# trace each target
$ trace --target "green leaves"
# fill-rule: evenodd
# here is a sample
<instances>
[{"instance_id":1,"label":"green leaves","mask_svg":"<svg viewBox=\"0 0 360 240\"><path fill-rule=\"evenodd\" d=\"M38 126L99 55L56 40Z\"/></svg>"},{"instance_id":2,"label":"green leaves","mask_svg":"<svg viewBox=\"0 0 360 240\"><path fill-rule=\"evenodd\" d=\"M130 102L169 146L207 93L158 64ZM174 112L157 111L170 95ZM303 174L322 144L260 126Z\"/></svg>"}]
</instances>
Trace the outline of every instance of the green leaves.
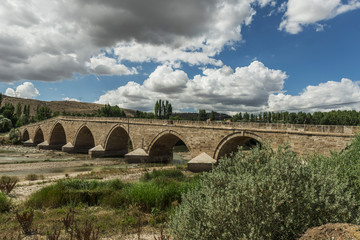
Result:
<instances>
[{"instance_id":1,"label":"green leaves","mask_svg":"<svg viewBox=\"0 0 360 240\"><path fill-rule=\"evenodd\" d=\"M340 181L337 177L336 173L325 164L315 164L309 159L302 158L290 151L289 147L285 146L273 150L265 143L261 148L256 148L246 154L239 152L230 158L221 159L218 166L210 173L204 175L200 182L200 187L187 193L183 198L182 203L173 216L169 224L172 233L175 239L289 239L295 239L309 227L320 225L327 222L354 222L359 213L358 204L348 187L347 183Z\"/></svg>"}]
</instances>

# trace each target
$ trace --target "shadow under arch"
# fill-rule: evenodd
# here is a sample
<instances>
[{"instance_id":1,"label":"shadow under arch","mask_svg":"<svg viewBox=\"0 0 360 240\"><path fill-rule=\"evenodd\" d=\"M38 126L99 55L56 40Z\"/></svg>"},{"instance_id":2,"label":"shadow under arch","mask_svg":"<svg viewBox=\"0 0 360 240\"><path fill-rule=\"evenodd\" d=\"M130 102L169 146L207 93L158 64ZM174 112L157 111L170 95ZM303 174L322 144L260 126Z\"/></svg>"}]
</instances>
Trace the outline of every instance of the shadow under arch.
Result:
<instances>
[{"instance_id":1,"label":"shadow under arch","mask_svg":"<svg viewBox=\"0 0 360 240\"><path fill-rule=\"evenodd\" d=\"M22 135L22 136L21 140L24 141L26 141L30 139L28 130L26 129L25 129Z\"/></svg>"},{"instance_id":2,"label":"shadow under arch","mask_svg":"<svg viewBox=\"0 0 360 240\"><path fill-rule=\"evenodd\" d=\"M59 122L57 122L53 127L51 131L49 143L49 147L52 149L61 150L62 146L63 146L67 143L66 138L65 130L61 123Z\"/></svg>"},{"instance_id":3,"label":"shadow under arch","mask_svg":"<svg viewBox=\"0 0 360 240\"><path fill-rule=\"evenodd\" d=\"M169 162L173 160L173 149L176 143L180 141L182 141L190 153L191 149L185 138L175 131L169 130L160 133L154 138L150 144L148 149L149 159L150 162Z\"/></svg>"},{"instance_id":4,"label":"shadow under arch","mask_svg":"<svg viewBox=\"0 0 360 240\"><path fill-rule=\"evenodd\" d=\"M95 143L93 135L89 128L84 124L78 129L75 139L74 146L74 151L78 153L88 153L88 150L94 147L95 147Z\"/></svg>"},{"instance_id":5,"label":"shadow under arch","mask_svg":"<svg viewBox=\"0 0 360 240\"><path fill-rule=\"evenodd\" d=\"M223 157L228 156L233 152L237 152L238 151L238 147L242 146L245 148L251 149L253 147L259 144L260 146L263 141L263 139L259 136L253 133L249 132L237 132L229 135L222 139L218 145L215 151L214 156L214 160L218 160Z\"/></svg>"},{"instance_id":6,"label":"shadow under arch","mask_svg":"<svg viewBox=\"0 0 360 240\"><path fill-rule=\"evenodd\" d=\"M37 145L43 142L44 142L44 135L42 129L39 127L38 127L35 133L35 135L33 141L34 144Z\"/></svg>"},{"instance_id":7,"label":"shadow under arch","mask_svg":"<svg viewBox=\"0 0 360 240\"><path fill-rule=\"evenodd\" d=\"M117 124L110 130L110 131L106 139L104 147L105 151L105 156L117 156L122 157L127 153L129 152L129 148L132 142L130 136L123 125Z\"/></svg>"}]
</instances>

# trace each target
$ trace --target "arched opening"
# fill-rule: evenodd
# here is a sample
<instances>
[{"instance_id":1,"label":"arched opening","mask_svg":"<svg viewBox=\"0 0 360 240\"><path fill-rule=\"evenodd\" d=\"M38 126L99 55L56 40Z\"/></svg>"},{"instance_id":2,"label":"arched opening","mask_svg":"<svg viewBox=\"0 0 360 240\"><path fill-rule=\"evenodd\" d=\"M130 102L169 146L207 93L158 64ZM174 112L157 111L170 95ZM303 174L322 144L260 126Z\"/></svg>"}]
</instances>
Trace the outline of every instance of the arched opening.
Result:
<instances>
[{"instance_id":1,"label":"arched opening","mask_svg":"<svg viewBox=\"0 0 360 240\"><path fill-rule=\"evenodd\" d=\"M252 137L248 136L234 136L230 137L221 144L218 149L215 158L218 160L224 157L232 155L230 154L238 151L239 147L242 147L243 152L244 151L248 151L252 149L254 147L261 144L258 140Z\"/></svg>"},{"instance_id":2,"label":"arched opening","mask_svg":"<svg viewBox=\"0 0 360 240\"><path fill-rule=\"evenodd\" d=\"M93 135L87 126L83 126L78 133L75 141L74 150L79 153L88 153L88 150L94 147L95 145L94 139Z\"/></svg>"},{"instance_id":3,"label":"arched opening","mask_svg":"<svg viewBox=\"0 0 360 240\"><path fill-rule=\"evenodd\" d=\"M27 129L26 129L23 134L22 136L22 140L25 141L29 140L30 139L29 134Z\"/></svg>"},{"instance_id":4,"label":"arched opening","mask_svg":"<svg viewBox=\"0 0 360 240\"><path fill-rule=\"evenodd\" d=\"M65 131L63 127L60 123L57 123L54 127L51 133L51 135L49 145L50 148L53 149L61 150L62 146L63 146L67 143Z\"/></svg>"},{"instance_id":5,"label":"arched opening","mask_svg":"<svg viewBox=\"0 0 360 240\"><path fill-rule=\"evenodd\" d=\"M174 158L174 147L177 154L177 150L180 146L181 151L184 152L189 152L189 149L183 140L178 136L172 133L167 133L157 138L154 142L150 147L149 154L149 161L152 162L172 162Z\"/></svg>"},{"instance_id":6,"label":"arched opening","mask_svg":"<svg viewBox=\"0 0 360 240\"><path fill-rule=\"evenodd\" d=\"M132 149L132 146L130 138L128 134L122 127L118 126L111 131L106 142L105 151L105 155L108 156L117 156L122 157L127 153L129 152L131 146Z\"/></svg>"},{"instance_id":7,"label":"arched opening","mask_svg":"<svg viewBox=\"0 0 360 240\"><path fill-rule=\"evenodd\" d=\"M43 142L44 142L44 137L43 132L40 127L39 129L38 127L38 131L37 129L34 139L34 141L33 141L35 145L37 145Z\"/></svg>"}]
</instances>

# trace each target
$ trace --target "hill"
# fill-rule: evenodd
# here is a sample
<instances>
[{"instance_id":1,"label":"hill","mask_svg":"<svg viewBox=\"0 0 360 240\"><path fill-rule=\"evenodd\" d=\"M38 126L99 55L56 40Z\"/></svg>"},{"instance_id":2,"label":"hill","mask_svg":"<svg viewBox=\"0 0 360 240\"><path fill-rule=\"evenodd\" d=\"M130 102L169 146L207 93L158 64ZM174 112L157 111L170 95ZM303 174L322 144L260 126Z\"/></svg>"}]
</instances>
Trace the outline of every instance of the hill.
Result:
<instances>
[{"instance_id":1,"label":"hill","mask_svg":"<svg viewBox=\"0 0 360 240\"><path fill-rule=\"evenodd\" d=\"M92 114L97 112L101 108L105 105L101 104L70 101L43 101L32 99L27 99L7 96L3 95L2 101L0 107L4 106L7 103L11 103L15 108L19 102L23 105L30 105L30 115L35 115L38 106L45 106L49 108L52 112L56 112L63 113L61 112L73 113ZM129 109L123 109L127 116L133 116L136 111Z\"/></svg>"}]
</instances>

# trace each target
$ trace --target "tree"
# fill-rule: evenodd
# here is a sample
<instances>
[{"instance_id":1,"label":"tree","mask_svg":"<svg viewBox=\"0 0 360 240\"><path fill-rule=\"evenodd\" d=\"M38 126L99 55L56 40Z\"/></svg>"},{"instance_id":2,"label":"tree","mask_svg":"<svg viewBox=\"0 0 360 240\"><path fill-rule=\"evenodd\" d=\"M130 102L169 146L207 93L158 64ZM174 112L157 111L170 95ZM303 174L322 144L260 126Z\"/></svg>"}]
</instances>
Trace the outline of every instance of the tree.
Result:
<instances>
[{"instance_id":1,"label":"tree","mask_svg":"<svg viewBox=\"0 0 360 240\"><path fill-rule=\"evenodd\" d=\"M213 111L211 111L209 117L210 120L213 121L215 120L215 112Z\"/></svg>"},{"instance_id":2,"label":"tree","mask_svg":"<svg viewBox=\"0 0 360 240\"><path fill-rule=\"evenodd\" d=\"M19 119L22 113L22 106L20 102L18 102L16 109L16 115Z\"/></svg>"},{"instance_id":3,"label":"tree","mask_svg":"<svg viewBox=\"0 0 360 240\"><path fill-rule=\"evenodd\" d=\"M202 109L200 109L198 115L198 121L206 121L207 119L207 117L206 110Z\"/></svg>"},{"instance_id":4,"label":"tree","mask_svg":"<svg viewBox=\"0 0 360 240\"><path fill-rule=\"evenodd\" d=\"M155 120L156 119L160 118L159 117L159 100L157 100L155 104L154 111Z\"/></svg>"},{"instance_id":5,"label":"tree","mask_svg":"<svg viewBox=\"0 0 360 240\"><path fill-rule=\"evenodd\" d=\"M169 102L168 100L164 101L160 99L157 101L156 102L154 108L154 114L155 118L164 119L169 119L169 118L172 113L172 106Z\"/></svg>"},{"instance_id":6,"label":"tree","mask_svg":"<svg viewBox=\"0 0 360 240\"><path fill-rule=\"evenodd\" d=\"M52 113L49 107L45 106L42 106L38 105L36 111L35 120L38 121L42 121L48 119L52 117Z\"/></svg>"},{"instance_id":7,"label":"tree","mask_svg":"<svg viewBox=\"0 0 360 240\"><path fill-rule=\"evenodd\" d=\"M247 122L249 121L250 117L250 116L246 111L243 116L243 120Z\"/></svg>"}]
</instances>

